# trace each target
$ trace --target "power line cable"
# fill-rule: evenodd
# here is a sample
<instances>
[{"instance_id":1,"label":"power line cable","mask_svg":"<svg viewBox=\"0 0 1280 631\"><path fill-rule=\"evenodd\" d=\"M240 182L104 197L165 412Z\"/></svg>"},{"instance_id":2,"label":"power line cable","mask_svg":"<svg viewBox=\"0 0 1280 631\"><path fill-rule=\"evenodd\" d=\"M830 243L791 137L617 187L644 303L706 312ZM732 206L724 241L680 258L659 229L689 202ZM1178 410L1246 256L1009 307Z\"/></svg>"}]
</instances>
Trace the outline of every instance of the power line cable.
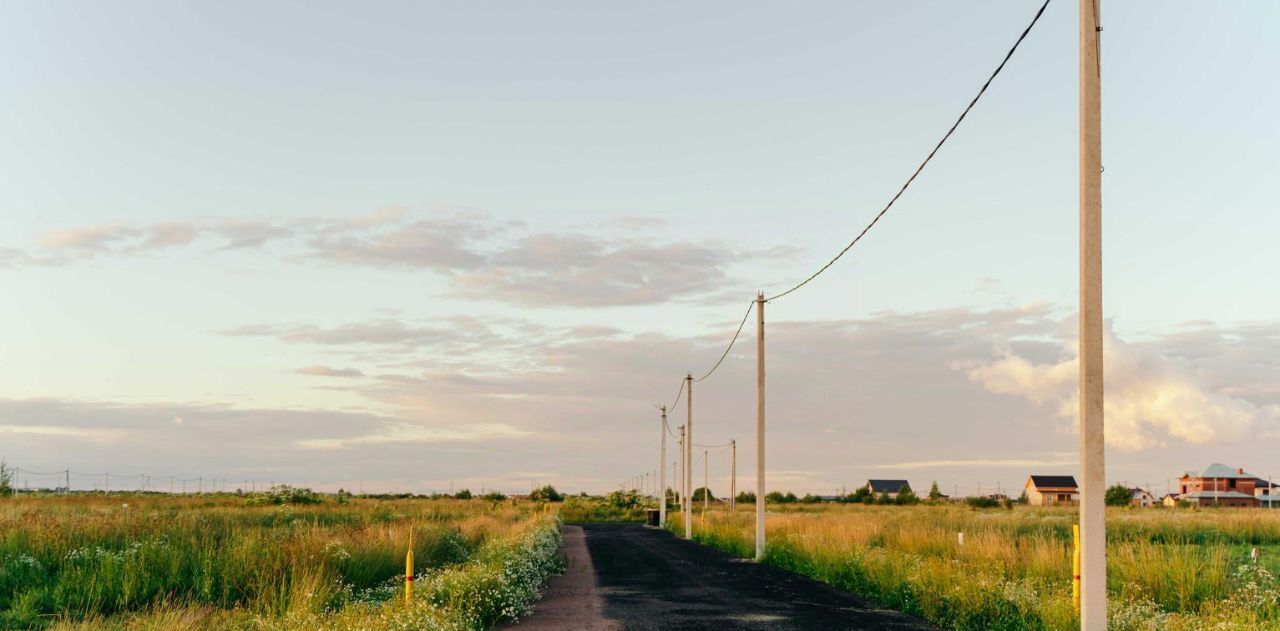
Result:
<instances>
[{"instance_id":1,"label":"power line cable","mask_svg":"<svg viewBox=\"0 0 1280 631\"><path fill-rule=\"evenodd\" d=\"M681 384L677 396L671 405L667 407L667 410L672 411L676 408L675 407L679 402L684 392L685 388L685 379L681 379Z\"/></svg>"},{"instance_id":2,"label":"power line cable","mask_svg":"<svg viewBox=\"0 0 1280 631\"><path fill-rule=\"evenodd\" d=\"M856 245L887 212L903 194L952 135L986 91L996 77L1002 70L1043 14L1051 0L1045 0L1030 22L972 100L951 127L886 205L860 233L833 258L811 275L796 285L765 300L770 301L786 296L804 286L824 272Z\"/></svg>"},{"instance_id":3,"label":"power line cable","mask_svg":"<svg viewBox=\"0 0 1280 631\"><path fill-rule=\"evenodd\" d=\"M713 367L705 374L693 381L700 382L711 376L720 366L736 342L755 304L754 300L749 303L748 308L732 338L722 354Z\"/></svg>"}]
</instances>

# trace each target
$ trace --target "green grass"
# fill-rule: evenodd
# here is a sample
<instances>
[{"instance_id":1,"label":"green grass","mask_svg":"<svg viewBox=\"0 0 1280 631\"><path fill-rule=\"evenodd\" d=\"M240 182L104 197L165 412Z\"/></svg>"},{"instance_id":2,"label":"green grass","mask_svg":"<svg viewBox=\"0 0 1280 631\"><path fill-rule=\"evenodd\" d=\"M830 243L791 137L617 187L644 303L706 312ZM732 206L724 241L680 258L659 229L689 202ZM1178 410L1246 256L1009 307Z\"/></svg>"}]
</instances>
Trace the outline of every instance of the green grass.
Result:
<instances>
[{"instance_id":1,"label":"green grass","mask_svg":"<svg viewBox=\"0 0 1280 631\"><path fill-rule=\"evenodd\" d=\"M60 624L104 628L234 628L238 626L298 628L294 621L305 619L311 628L350 625L355 617L368 618L355 627L375 628L401 586L409 532L413 532L416 572L423 574L420 604L402 609L421 609L420 617L437 619L439 628L483 628L501 616L516 616L535 595L556 555L520 543L558 535L555 518L528 504L521 506L477 500L356 500L295 506L251 502L235 496L175 497L114 495L65 498L20 498L0 500L0 629L39 629ZM461 596L469 582L500 575L501 564L530 562L537 555L539 572L511 577L495 597L476 601Z\"/></svg>"},{"instance_id":2,"label":"green grass","mask_svg":"<svg viewBox=\"0 0 1280 631\"><path fill-rule=\"evenodd\" d=\"M1076 512L1066 509L975 510L956 506L814 506L770 508L765 562L860 594L879 605L911 613L950 629L1063 630L1079 628L1071 598L1070 563L1071 528ZM1280 629L1280 583L1275 579L1280 559L1280 513L1242 510L1117 510L1108 514L1108 589L1111 595L1111 630L1216 629ZM695 539L743 558L754 555L753 515L710 512L704 520L694 517ZM1263 551L1261 565L1248 566L1248 552L1256 544ZM674 532L684 532L677 513L668 524ZM965 545L958 544L958 532L965 532Z\"/></svg>"}]
</instances>

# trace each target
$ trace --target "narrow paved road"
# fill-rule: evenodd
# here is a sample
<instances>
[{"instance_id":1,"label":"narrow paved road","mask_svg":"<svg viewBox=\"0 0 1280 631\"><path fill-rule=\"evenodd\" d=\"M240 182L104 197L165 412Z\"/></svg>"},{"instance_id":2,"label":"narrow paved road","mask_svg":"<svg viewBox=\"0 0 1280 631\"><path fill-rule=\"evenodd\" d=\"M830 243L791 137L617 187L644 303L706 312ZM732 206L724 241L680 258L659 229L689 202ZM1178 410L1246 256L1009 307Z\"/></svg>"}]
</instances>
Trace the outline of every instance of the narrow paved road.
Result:
<instances>
[{"instance_id":1,"label":"narrow paved road","mask_svg":"<svg viewBox=\"0 0 1280 631\"><path fill-rule=\"evenodd\" d=\"M875 608L856 596L789 572L732 558L716 550L676 538L667 532L630 524L582 524L587 559L577 549L577 527L566 525L566 555L577 554L565 576L554 579L546 599L537 605L533 614L510 629L533 629L720 630L729 629L776 630L810 630L843 629L901 631L933 631L937 628L902 613ZM583 572L589 567L595 580L587 584ZM568 617L566 609L577 613Z\"/></svg>"}]
</instances>

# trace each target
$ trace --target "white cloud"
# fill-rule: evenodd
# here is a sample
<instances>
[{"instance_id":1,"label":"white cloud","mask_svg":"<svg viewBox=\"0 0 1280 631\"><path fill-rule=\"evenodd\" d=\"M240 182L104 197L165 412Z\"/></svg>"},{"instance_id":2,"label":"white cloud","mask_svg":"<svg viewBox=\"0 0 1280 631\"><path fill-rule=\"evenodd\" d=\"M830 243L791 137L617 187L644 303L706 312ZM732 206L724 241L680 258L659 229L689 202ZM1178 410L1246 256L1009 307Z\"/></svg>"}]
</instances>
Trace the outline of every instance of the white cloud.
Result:
<instances>
[{"instance_id":1,"label":"white cloud","mask_svg":"<svg viewBox=\"0 0 1280 631\"><path fill-rule=\"evenodd\" d=\"M108 444L118 443L126 437L126 432L120 429L48 425L0 425L0 434L22 434L40 436L78 439Z\"/></svg>"},{"instance_id":2,"label":"white cloud","mask_svg":"<svg viewBox=\"0 0 1280 631\"><path fill-rule=\"evenodd\" d=\"M1104 343L1105 379L1105 423L1107 444L1122 450L1136 451L1168 446L1168 438L1201 445L1245 440L1270 433L1280 421L1280 405L1264 406L1211 387L1193 360L1166 355L1147 346L1139 347L1128 344L1116 337L1108 326ZM1071 432L1078 426L1078 345L1073 341L1064 345L1061 361L1038 364L1012 353L987 364L958 364L972 380L991 392L1024 397L1035 404L1051 406L1059 418L1069 421Z\"/></svg>"},{"instance_id":3,"label":"white cloud","mask_svg":"<svg viewBox=\"0 0 1280 631\"><path fill-rule=\"evenodd\" d=\"M361 445L378 445L396 443L437 443L486 440L500 438L516 438L529 435L530 433L505 424L488 424L458 425L447 427L428 427L407 423L394 423L384 427L375 433L345 438L320 438L295 441L298 446L309 449L336 449Z\"/></svg>"},{"instance_id":4,"label":"white cloud","mask_svg":"<svg viewBox=\"0 0 1280 631\"><path fill-rule=\"evenodd\" d=\"M1078 461L1070 458L1061 458L1057 459L979 459L912 461L873 465L873 469L912 469L935 468L971 468L980 467L985 468L1059 466L1075 466Z\"/></svg>"}]
</instances>

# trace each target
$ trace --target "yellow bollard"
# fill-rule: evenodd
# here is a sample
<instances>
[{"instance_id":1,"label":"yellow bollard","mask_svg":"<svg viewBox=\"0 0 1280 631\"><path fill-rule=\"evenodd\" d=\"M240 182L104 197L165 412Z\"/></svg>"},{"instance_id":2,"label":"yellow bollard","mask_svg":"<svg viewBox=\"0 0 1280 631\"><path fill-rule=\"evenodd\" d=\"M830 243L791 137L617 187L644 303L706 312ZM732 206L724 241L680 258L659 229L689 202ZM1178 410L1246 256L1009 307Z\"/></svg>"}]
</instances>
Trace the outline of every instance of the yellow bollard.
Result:
<instances>
[{"instance_id":1,"label":"yellow bollard","mask_svg":"<svg viewBox=\"0 0 1280 631\"><path fill-rule=\"evenodd\" d=\"M1079 612L1080 602L1081 571L1080 566L1081 560L1080 549L1079 524L1073 524L1073 583L1072 590L1074 606Z\"/></svg>"},{"instance_id":2,"label":"yellow bollard","mask_svg":"<svg viewBox=\"0 0 1280 631\"><path fill-rule=\"evenodd\" d=\"M406 556L405 583L405 589L404 596L406 605L410 604L412 596L412 589L414 578L413 536L413 529L411 526L409 540L409 545Z\"/></svg>"}]
</instances>

